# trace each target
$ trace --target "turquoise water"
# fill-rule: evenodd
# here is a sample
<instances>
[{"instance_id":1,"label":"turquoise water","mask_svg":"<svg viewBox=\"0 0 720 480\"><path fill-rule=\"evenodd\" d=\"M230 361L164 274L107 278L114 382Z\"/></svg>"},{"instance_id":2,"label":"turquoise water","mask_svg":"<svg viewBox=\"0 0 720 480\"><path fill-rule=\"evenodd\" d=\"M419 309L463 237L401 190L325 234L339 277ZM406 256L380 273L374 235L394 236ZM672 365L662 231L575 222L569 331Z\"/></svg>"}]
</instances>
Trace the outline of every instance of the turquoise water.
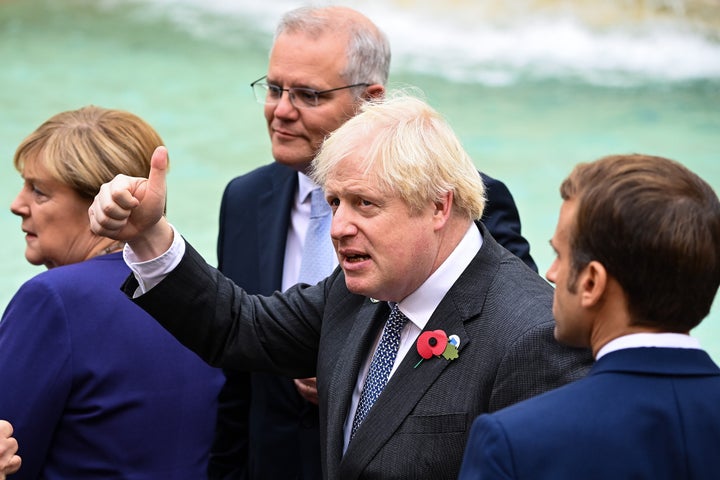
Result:
<instances>
[{"instance_id":1,"label":"turquoise water","mask_svg":"<svg viewBox=\"0 0 720 480\"><path fill-rule=\"evenodd\" d=\"M578 2L575 12L553 7L564 2L514 0L501 10L495 2L453 1L436 10L432 2L412 1L384 2L367 0L343 2L369 14L390 36L394 54L390 86L416 85L424 91L430 103L447 116L480 169L505 181L515 196L532 252L543 273L553 259L548 241L553 232L559 206L558 185L575 163L612 153L645 152L681 160L720 191L720 13L700 8L708 2L685 2L683 10L629 8L632 2L594 2ZM230 178L271 160L260 106L254 102L248 83L264 73L272 28L280 14L299 2L274 2L271 12L251 1L190 0L180 1L0 0L0 205L8 206L22 183L12 166L12 152L23 137L54 113L91 104L130 110L144 117L159 130L171 152L169 216L191 242L214 264L217 215L222 189ZM0 219L3 242L0 251L0 309L4 307L22 282L42 269L26 264L19 219L3 208ZM720 304L717 300L711 315L695 333L715 358L720 359Z\"/></svg>"}]
</instances>

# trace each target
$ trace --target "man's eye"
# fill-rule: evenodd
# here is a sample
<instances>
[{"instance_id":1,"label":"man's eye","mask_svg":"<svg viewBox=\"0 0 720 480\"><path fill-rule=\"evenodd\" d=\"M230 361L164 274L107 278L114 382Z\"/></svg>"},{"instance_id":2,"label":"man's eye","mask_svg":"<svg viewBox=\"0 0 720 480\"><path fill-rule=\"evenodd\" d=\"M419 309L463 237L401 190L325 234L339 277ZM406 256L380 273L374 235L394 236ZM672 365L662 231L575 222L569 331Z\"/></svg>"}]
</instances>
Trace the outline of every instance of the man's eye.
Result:
<instances>
[{"instance_id":1,"label":"man's eye","mask_svg":"<svg viewBox=\"0 0 720 480\"><path fill-rule=\"evenodd\" d=\"M308 105L316 105L318 98L317 94L313 91L308 89L295 89L294 92L296 98L304 103Z\"/></svg>"},{"instance_id":2,"label":"man's eye","mask_svg":"<svg viewBox=\"0 0 720 480\"><path fill-rule=\"evenodd\" d=\"M274 98L279 98L282 94L282 88L274 85L268 85L267 87L268 93L267 93L269 97Z\"/></svg>"}]
</instances>

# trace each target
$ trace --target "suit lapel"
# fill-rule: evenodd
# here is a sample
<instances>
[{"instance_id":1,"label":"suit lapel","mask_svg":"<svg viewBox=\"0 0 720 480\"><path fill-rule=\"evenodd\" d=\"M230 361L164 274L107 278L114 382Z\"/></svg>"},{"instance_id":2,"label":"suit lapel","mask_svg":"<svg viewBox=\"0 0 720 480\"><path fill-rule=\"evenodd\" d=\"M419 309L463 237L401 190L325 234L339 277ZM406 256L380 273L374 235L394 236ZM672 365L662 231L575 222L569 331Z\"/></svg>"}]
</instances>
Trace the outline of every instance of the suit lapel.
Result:
<instances>
[{"instance_id":1,"label":"suit lapel","mask_svg":"<svg viewBox=\"0 0 720 480\"><path fill-rule=\"evenodd\" d=\"M340 478L339 474L333 470L340 464L343 456L344 434L344 424L349 410L359 371L378 332L389 314L389 309L386 302L374 302L368 299L359 310L354 319L351 328L344 344L339 351L338 360L331 376L330 383L327 388L328 393L327 434L327 454L328 478Z\"/></svg>"},{"instance_id":2,"label":"suit lapel","mask_svg":"<svg viewBox=\"0 0 720 480\"><path fill-rule=\"evenodd\" d=\"M388 441L412 412L419 401L450 363L443 358L433 358L423 361L419 366L415 367L421 357L413 347L403 360L353 438L342 461L339 478L351 479L356 477ZM455 315L455 321L443 323L447 333L452 332L462 338L467 337L461 320ZM465 346L461 342L459 355Z\"/></svg>"},{"instance_id":3,"label":"suit lapel","mask_svg":"<svg viewBox=\"0 0 720 480\"><path fill-rule=\"evenodd\" d=\"M297 172L279 164L269 180L270 186L258 197L257 210L258 214L256 224L257 238L260 242L257 247L259 272L258 281L262 283L260 291L267 292L272 292L281 288L287 234L294 197L297 186Z\"/></svg>"}]
</instances>

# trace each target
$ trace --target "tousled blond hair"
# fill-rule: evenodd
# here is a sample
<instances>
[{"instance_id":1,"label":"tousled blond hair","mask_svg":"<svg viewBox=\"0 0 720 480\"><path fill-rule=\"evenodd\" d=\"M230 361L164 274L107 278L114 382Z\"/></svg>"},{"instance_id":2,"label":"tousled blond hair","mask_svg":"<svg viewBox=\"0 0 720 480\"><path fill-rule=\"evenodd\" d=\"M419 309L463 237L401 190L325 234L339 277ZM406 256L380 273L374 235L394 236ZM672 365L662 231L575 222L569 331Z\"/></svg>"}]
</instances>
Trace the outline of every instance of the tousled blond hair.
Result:
<instances>
[{"instance_id":1,"label":"tousled blond hair","mask_svg":"<svg viewBox=\"0 0 720 480\"><path fill-rule=\"evenodd\" d=\"M359 166L367 172L374 171L378 185L382 192L399 195L414 212L420 211L427 203L439 201L447 192L454 192L454 210L472 220L480 220L485 204L485 190L479 173L454 132L442 116L422 100L401 90L388 95L383 99L364 103L359 114L349 120L327 137L311 166L311 176L319 184L324 186L328 176L342 160L362 148L366 153Z\"/></svg>"}]
</instances>

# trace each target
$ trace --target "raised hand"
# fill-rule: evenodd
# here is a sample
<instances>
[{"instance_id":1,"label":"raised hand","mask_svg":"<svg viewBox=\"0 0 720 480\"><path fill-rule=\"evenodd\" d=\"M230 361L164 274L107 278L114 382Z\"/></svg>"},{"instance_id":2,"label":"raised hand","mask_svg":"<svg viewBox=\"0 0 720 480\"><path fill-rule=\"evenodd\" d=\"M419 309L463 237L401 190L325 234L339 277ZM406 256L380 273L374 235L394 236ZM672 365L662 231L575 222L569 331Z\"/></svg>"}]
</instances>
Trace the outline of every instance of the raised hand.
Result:
<instances>
[{"instance_id":1,"label":"raised hand","mask_svg":"<svg viewBox=\"0 0 720 480\"><path fill-rule=\"evenodd\" d=\"M161 146L154 151L151 161L151 167L148 179L118 175L111 181L103 185L89 209L90 226L94 233L129 243L138 257L143 260L154 258L169 248L173 237L172 229L164 217L166 190L166 176L168 161L167 149Z\"/></svg>"}]
</instances>

